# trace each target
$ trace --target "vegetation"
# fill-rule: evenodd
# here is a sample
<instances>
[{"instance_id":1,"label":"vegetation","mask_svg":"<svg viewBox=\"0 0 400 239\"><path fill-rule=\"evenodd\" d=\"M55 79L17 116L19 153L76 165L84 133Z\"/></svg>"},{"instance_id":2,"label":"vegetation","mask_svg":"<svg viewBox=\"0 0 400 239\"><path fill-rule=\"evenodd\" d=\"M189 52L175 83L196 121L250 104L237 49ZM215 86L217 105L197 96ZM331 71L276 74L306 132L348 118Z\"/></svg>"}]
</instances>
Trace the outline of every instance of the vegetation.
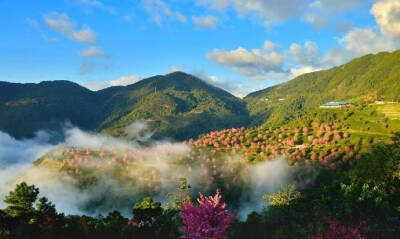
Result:
<instances>
[{"instance_id":1,"label":"vegetation","mask_svg":"<svg viewBox=\"0 0 400 239\"><path fill-rule=\"evenodd\" d=\"M125 128L137 119L143 119L149 123L156 137L169 136L178 139L194 138L179 144L167 144L164 151L154 150L153 145L130 149L109 148L105 149L60 148L45 155L34 163L37 168L52 168L55 177L72 179L76 187L83 191L102 184L103 180L118 183L108 185L121 187L117 194L113 194L111 188L106 188L107 194L97 202L90 201L84 209L91 214L102 206L110 213L106 216L65 215L57 213L55 205L43 197L38 200L39 189L21 182L4 200L8 207L0 211L0 239L23 238L157 238L213 239L272 238L400 238L400 104L390 101L398 101L400 65L394 64L400 56L398 52L364 56L345 65L328 70L304 75L286 83L253 93L245 98L246 103L225 92L184 73L177 73L149 78L127 87L115 87L93 92L67 82L49 82L36 85L23 85L3 83L7 87L0 87L0 112L6 112L0 122L0 128L21 137L28 135L49 120L59 121L77 115L76 121L71 119L72 123L105 133L130 138ZM255 198L250 184L266 183L255 176L254 168L273 161L280 157L288 171L287 183L279 191ZM244 222L234 218L243 202L252 203L265 200L265 209L250 213ZM165 195L170 202L163 204L153 200L167 186L178 179L180 183L179 192ZM326 101L350 100L351 106L335 109L322 109L318 107ZM214 197L200 196L197 202L192 200L193 193L210 194L221 188ZM132 216L113 210L117 204L121 209L132 207ZM51 88L63 83L69 93L62 94ZM250 124L249 112L254 128L237 127ZM24 123L29 115L34 120L25 127ZM185 178L195 182L192 188ZM228 204L221 203L222 194ZM86 103L77 107L82 99Z\"/></svg>"},{"instance_id":2,"label":"vegetation","mask_svg":"<svg viewBox=\"0 0 400 239\"><path fill-rule=\"evenodd\" d=\"M114 211L105 216L100 215L96 217L65 215L57 213L54 205L45 198L37 199L39 191L36 187L21 183L5 198L6 208L0 211L0 237L5 239L12 238L159 238L219 238L263 238L398 238L400 234L400 142L398 136L389 144L378 143L347 171L324 169L318 174L313 185L299 187L292 185L273 194L265 195L267 201L264 211L251 213L245 221L235 221L226 234L224 234L235 214L230 215L225 204L221 203L221 196L218 192L214 197L199 197L197 206L193 204L186 194L189 188L185 180L181 180L179 193L171 196L173 202L164 206L146 197L142 202L136 203L133 208L133 217L129 219Z\"/></svg>"},{"instance_id":3,"label":"vegetation","mask_svg":"<svg viewBox=\"0 0 400 239\"><path fill-rule=\"evenodd\" d=\"M109 134L128 138L132 136L126 131L126 127L138 120L145 120L151 127L154 138L167 137L179 140L188 139L213 130L241 126L248 124L249 118L245 102L237 98L225 91L210 85L193 76L181 72L177 72L162 76L155 76L126 87L112 87L95 92L89 90L74 83L65 81L43 82L39 84L19 84L0 82L0 129L18 138L31 137L36 131L44 129L57 129L67 122L84 129L100 131Z\"/></svg>"},{"instance_id":4,"label":"vegetation","mask_svg":"<svg viewBox=\"0 0 400 239\"><path fill-rule=\"evenodd\" d=\"M303 111L317 108L324 103L331 101L374 102L375 100L386 101L400 101L399 95L400 87L398 80L400 76L400 66L396 63L400 56L400 51L396 51L392 53L384 52L375 55L371 54L355 59L348 63L331 69L302 75L288 82L249 94L244 100L247 102L250 114L254 119L254 124L261 124L266 122L275 126L286 123Z\"/></svg>"},{"instance_id":5,"label":"vegetation","mask_svg":"<svg viewBox=\"0 0 400 239\"><path fill-rule=\"evenodd\" d=\"M223 90L212 86L188 74L177 72L162 76L155 76L126 87L112 87L95 92L89 90L74 83L65 81L43 82L39 84L17 84L0 82L0 114L4 117L0 118L0 129L18 138L32 136L37 130L58 128L67 121L81 128L98 131L116 136L131 137L125 128L137 120L145 120L151 127L155 138L168 137L180 140L194 138L203 133L233 127L267 124L274 127L288 124L300 116L317 109L321 105L329 101L349 101L356 105L367 105L377 100L383 102L400 101L399 95L400 85L398 81L400 74L400 67L396 63L400 56L400 50L392 53L383 52L375 55L370 54L351 61L344 65L327 70L302 75L288 82L249 94L242 100L237 98ZM380 114L384 114L390 120L400 125L398 106L386 105L375 110ZM364 112L356 109L355 114Z\"/></svg>"}]
</instances>

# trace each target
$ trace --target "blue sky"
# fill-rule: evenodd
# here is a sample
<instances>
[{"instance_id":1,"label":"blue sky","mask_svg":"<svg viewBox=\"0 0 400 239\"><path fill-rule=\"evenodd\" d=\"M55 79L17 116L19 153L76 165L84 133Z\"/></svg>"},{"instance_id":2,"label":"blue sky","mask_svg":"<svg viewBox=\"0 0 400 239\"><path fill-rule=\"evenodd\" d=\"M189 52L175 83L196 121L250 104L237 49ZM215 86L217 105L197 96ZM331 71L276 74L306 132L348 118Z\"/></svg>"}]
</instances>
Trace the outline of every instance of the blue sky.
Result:
<instances>
[{"instance_id":1,"label":"blue sky","mask_svg":"<svg viewBox=\"0 0 400 239\"><path fill-rule=\"evenodd\" d=\"M355 57L381 51L392 51L399 48L400 32L400 0L203 0L45 0L37 1L15 0L0 0L0 26L3 32L0 43L0 80L14 82L38 82L48 80L71 80L95 90L113 85L126 85L150 76L181 70L198 76L239 96L243 96L249 92L289 80L302 73L323 69L342 64Z\"/></svg>"}]
</instances>

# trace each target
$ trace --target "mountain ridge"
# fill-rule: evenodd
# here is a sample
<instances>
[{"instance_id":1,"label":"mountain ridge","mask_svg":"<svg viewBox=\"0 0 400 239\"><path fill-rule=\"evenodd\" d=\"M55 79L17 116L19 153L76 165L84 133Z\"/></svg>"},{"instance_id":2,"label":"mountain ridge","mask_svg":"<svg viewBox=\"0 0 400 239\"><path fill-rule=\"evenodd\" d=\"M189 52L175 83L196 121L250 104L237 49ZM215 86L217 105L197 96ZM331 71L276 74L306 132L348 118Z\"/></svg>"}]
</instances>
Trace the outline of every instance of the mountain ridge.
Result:
<instances>
[{"instance_id":1,"label":"mountain ridge","mask_svg":"<svg viewBox=\"0 0 400 239\"><path fill-rule=\"evenodd\" d=\"M97 91L92 91L76 83L68 81L47 81L39 83L16 83L0 82L0 113L3 117L0 121L0 129L17 138L30 137L39 129L47 129L46 124L50 122L62 123L68 121L77 126L87 130L93 130L120 136L124 134L124 129L130 124L141 118L155 123L155 137L169 136L180 140L223 127L243 126L248 114L245 103L228 92L213 86L198 78L182 72L176 72L163 76L159 75L144 79L136 83L127 86L111 87ZM194 121L203 121L202 126L191 132L187 127L194 126ZM179 127L173 126L175 120L187 126L184 134ZM242 118L237 120L224 120L225 117ZM211 120L207 126L205 118ZM158 131L160 127L164 129Z\"/></svg>"},{"instance_id":2,"label":"mountain ridge","mask_svg":"<svg viewBox=\"0 0 400 239\"><path fill-rule=\"evenodd\" d=\"M255 126L265 124L276 126L286 124L303 113L316 108L329 101L372 102L376 100L400 101L400 50L391 53L385 52L370 54L354 59L347 63L330 69L304 74L284 83L251 93L241 99L192 75L179 71L164 75L157 75L126 86L112 86L95 92L76 83L68 81L47 81L36 84L32 83L16 83L0 82L0 129L18 138L32 136L35 131L46 127L48 122L63 122L67 120L81 128L113 135L128 137L124 129L137 120L145 120L150 123L156 137L169 137L180 140L195 138L199 135L214 130L243 126Z\"/></svg>"}]
</instances>

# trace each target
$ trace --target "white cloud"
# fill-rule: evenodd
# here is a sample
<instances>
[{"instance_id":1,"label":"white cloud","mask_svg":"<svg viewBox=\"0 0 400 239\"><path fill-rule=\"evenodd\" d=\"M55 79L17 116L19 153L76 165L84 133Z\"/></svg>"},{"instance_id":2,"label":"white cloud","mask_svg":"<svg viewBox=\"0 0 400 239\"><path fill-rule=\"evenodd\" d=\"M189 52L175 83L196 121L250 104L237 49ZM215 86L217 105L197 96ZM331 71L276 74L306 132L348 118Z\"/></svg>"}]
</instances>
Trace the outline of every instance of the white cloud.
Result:
<instances>
[{"instance_id":1,"label":"white cloud","mask_svg":"<svg viewBox=\"0 0 400 239\"><path fill-rule=\"evenodd\" d=\"M217 17L210 15L206 16L196 16L192 17L192 20L195 25L196 28L199 29L214 29L217 27L218 19Z\"/></svg>"},{"instance_id":2,"label":"white cloud","mask_svg":"<svg viewBox=\"0 0 400 239\"><path fill-rule=\"evenodd\" d=\"M313 72L321 70L321 68L314 68L311 66L304 66L306 67L296 68L290 69L290 72L289 79L293 79L299 76L304 74Z\"/></svg>"},{"instance_id":3,"label":"white cloud","mask_svg":"<svg viewBox=\"0 0 400 239\"><path fill-rule=\"evenodd\" d=\"M267 25L273 22L278 22L290 19L301 16L305 11L308 4L308 0L249 0L245 1L241 0L197 0L198 5L204 5L219 10L224 10L231 7L241 16L249 15L260 19L263 23Z\"/></svg>"},{"instance_id":4,"label":"white cloud","mask_svg":"<svg viewBox=\"0 0 400 239\"><path fill-rule=\"evenodd\" d=\"M292 19L302 19L317 29L321 29L329 25L330 22L338 16L338 14L342 14L356 8L356 7L368 4L371 0L245 0L196 0L197 5L204 6L215 10L222 11L233 9L239 17L250 17L251 19L255 19L267 26Z\"/></svg>"},{"instance_id":5,"label":"white cloud","mask_svg":"<svg viewBox=\"0 0 400 239\"><path fill-rule=\"evenodd\" d=\"M363 0L315 0L311 5L311 7L318 8L322 10L328 11L332 12L345 11L349 9L353 8L359 5Z\"/></svg>"},{"instance_id":6,"label":"white cloud","mask_svg":"<svg viewBox=\"0 0 400 239\"><path fill-rule=\"evenodd\" d=\"M110 57L102 50L97 48L98 47L92 46L87 49L83 50L82 50L78 52L78 56L88 58L102 57L106 58Z\"/></svg>"},{"instance_id":7,"label":"white cloud","mask_svg":"<svg viewBox=\"0 0 400 239\"><path fill-rule=\"evenodd\" d=\"M340 42L345 44L345 49L358 55L364 55L370 53L377 53L381 51L390 51L396 49L394 42L376 33L370 28L363 29L359 28L355 28L346 34L340 41Z\"/></svg>"},{"instance_id":8,"label":"white cloud","mask_svg":"<svg viewBox=\"0 0 400 239\"><path fill-rule=\"evenodd\" d=\"M313 42L309 41L305 41L304 46L302 46L296 43L291 44L290 49L290 53L293 59L297 64L305 66L315 66L320 65L320 54L318 46Z\"/></svg>"},{"instance_id":9,"label":"white cloud","mask_svg":"<svg viewBox=\"0 0 400 239\"><path fill-rule=\"evenodd\" d=\"M280 72L282 71L282 66L285 56L279 53L277 49L276 45L271 42L267 41L264 45L264 49L254 49L250 51L242 47L240 47L235 50L228 51L220 49L216 49L211 52L207 54L208 59L214 63L220 65L226 66L232 68L237 72L243 75L248 76L253 76L262 75L271 71Z\"/></svg>"},{"instance_id":10,"label":"white cloud","mask_svg":"<svg viewBox=\"0 0 400 239\"><path fill-rule=\"evenodd\" d=\"M134 75L129 75L131 76L122 76L118 79L116 80L110 81L110 85L113 86L125 86L130 85L136 83L141 80L142 80L142 78L138 76Z\"/></svg>"},{"instance_id":11,"label":"white cloud","mask_svg":"<svg viewBox=\"0 0 400 239\"><path fill-rule=\"evenodd\" d=\"M162 0L142 0L142 4L144 8L152 17L153 21L157 23L157 24L161 24L163 22L163 18L166 17L172 20L176 20L185 24L187 20L185 16L178 11L175 11L171 10L168 4Z\"/></svg>"},{"instance_id":12,"label":"white cloud","mask_svg":"<svg viewBox=\"0 0 400 239\"><path fill-rule=\"evenodd\" d=\"M371 9L371 14L373 14L377 23L378 24L383 35L388 37L393 38L400 40L400 0L382 0L375 3Z\"/></svg>"},{"instance_id":13,"label":"white cloud","mask_svg":"<svg viewBox=\"0 0 400 239\"><path fill-rule=\"evenodd\" d=\"M127 86L138 82L143 79L142 78L138 76L132 75L130 76L122 76L115 80L107 81L103 80L91 81L85 82L83 85L89 89L95 91L100 90L113 86Z\"/></svg>"},{"instance_id":14,"label":"white cloud","mask_svg":"<svg viewBox=\"0 0 400 239\"><path fill-rule=\"evenodd\" d=\"M371 28L354 28L345 35L345 36L338 40L339 45L333 46L328 52L324 58L323 63L327 66L336 66L345 63L354 58L362 56L368 54L373 53L377 53L383 51L392 51L396 49L399 45L394 41L373 31Z\"/></svg>"},{"instance_id":15,"label":"white cloud","mask_svg":"<svg viewBox=\"0 0 400 239\"><path fill-rule=\"evenodd\" d=\"M67 15L63 13L59 13L55 12L56 13L45 14L44 19L46 25L55 31L60 33L73 40L87 43L94 44L98 41L95 34L88 26L83 26L80 30L76 29L76 24L72 21L70 19Z\"/></svg>"},{"instance_id":16,"label":"white cloud","mask_svg":"<svg viewBox=\"0 0 400 239\"><path fill-rule=\"evenodd\" d=\"M77 3L84 6L91 7L95 7L101 9L102 9L109 12L109 13L114 14L116 13L116 10L112 7L105 5L101 2L97 0L77 0Z\"/></svg>"},{"instance_id":17,"label":"white cloud","mask_svg":"<svg viewBox=\"0 0 400 239\"><path fill-rule=\"evenodd\" d=\"M303 18L303 20L313 26L315 29L320 30L327 26L329 23L329 17L326 16L321 14L317 14L313 13L314 14L305 14Z\"/></svg>"},{"instance_id":18,"label":"white cloud","mask_svg":"<svg viewBox=\"0 0 400 239\"><path fill-rule=\"evenodd\" d=\"M236 82L228 81L224 81L219 78L216 76L209 76L204 72L206 71L197 71L192 74L209 84L214 86L225 90L238 97L243 97L247 95L251 90L243 85L243 84Z\"/></svg>"}]
</instances>

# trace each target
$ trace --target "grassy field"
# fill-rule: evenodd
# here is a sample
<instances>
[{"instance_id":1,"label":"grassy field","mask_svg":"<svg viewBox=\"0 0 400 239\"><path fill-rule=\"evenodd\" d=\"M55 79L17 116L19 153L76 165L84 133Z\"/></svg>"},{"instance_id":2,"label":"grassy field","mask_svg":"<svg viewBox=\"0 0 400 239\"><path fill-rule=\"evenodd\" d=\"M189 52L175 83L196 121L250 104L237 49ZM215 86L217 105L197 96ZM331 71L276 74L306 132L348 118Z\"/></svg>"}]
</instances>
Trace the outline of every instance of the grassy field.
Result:
<instances>
[{"instance_id":1,"label":"grassy field","mask_svg":"<svg viewBox=\"0 0 400 239\"><path fill-rule=\"evenodd\" d=\"M391 120L400 120L400 104L398 103L393 103L395 104L390 104L378 105L377 107L377 111L384 114L387 117Z\"/></svg>"}]
</instances>

